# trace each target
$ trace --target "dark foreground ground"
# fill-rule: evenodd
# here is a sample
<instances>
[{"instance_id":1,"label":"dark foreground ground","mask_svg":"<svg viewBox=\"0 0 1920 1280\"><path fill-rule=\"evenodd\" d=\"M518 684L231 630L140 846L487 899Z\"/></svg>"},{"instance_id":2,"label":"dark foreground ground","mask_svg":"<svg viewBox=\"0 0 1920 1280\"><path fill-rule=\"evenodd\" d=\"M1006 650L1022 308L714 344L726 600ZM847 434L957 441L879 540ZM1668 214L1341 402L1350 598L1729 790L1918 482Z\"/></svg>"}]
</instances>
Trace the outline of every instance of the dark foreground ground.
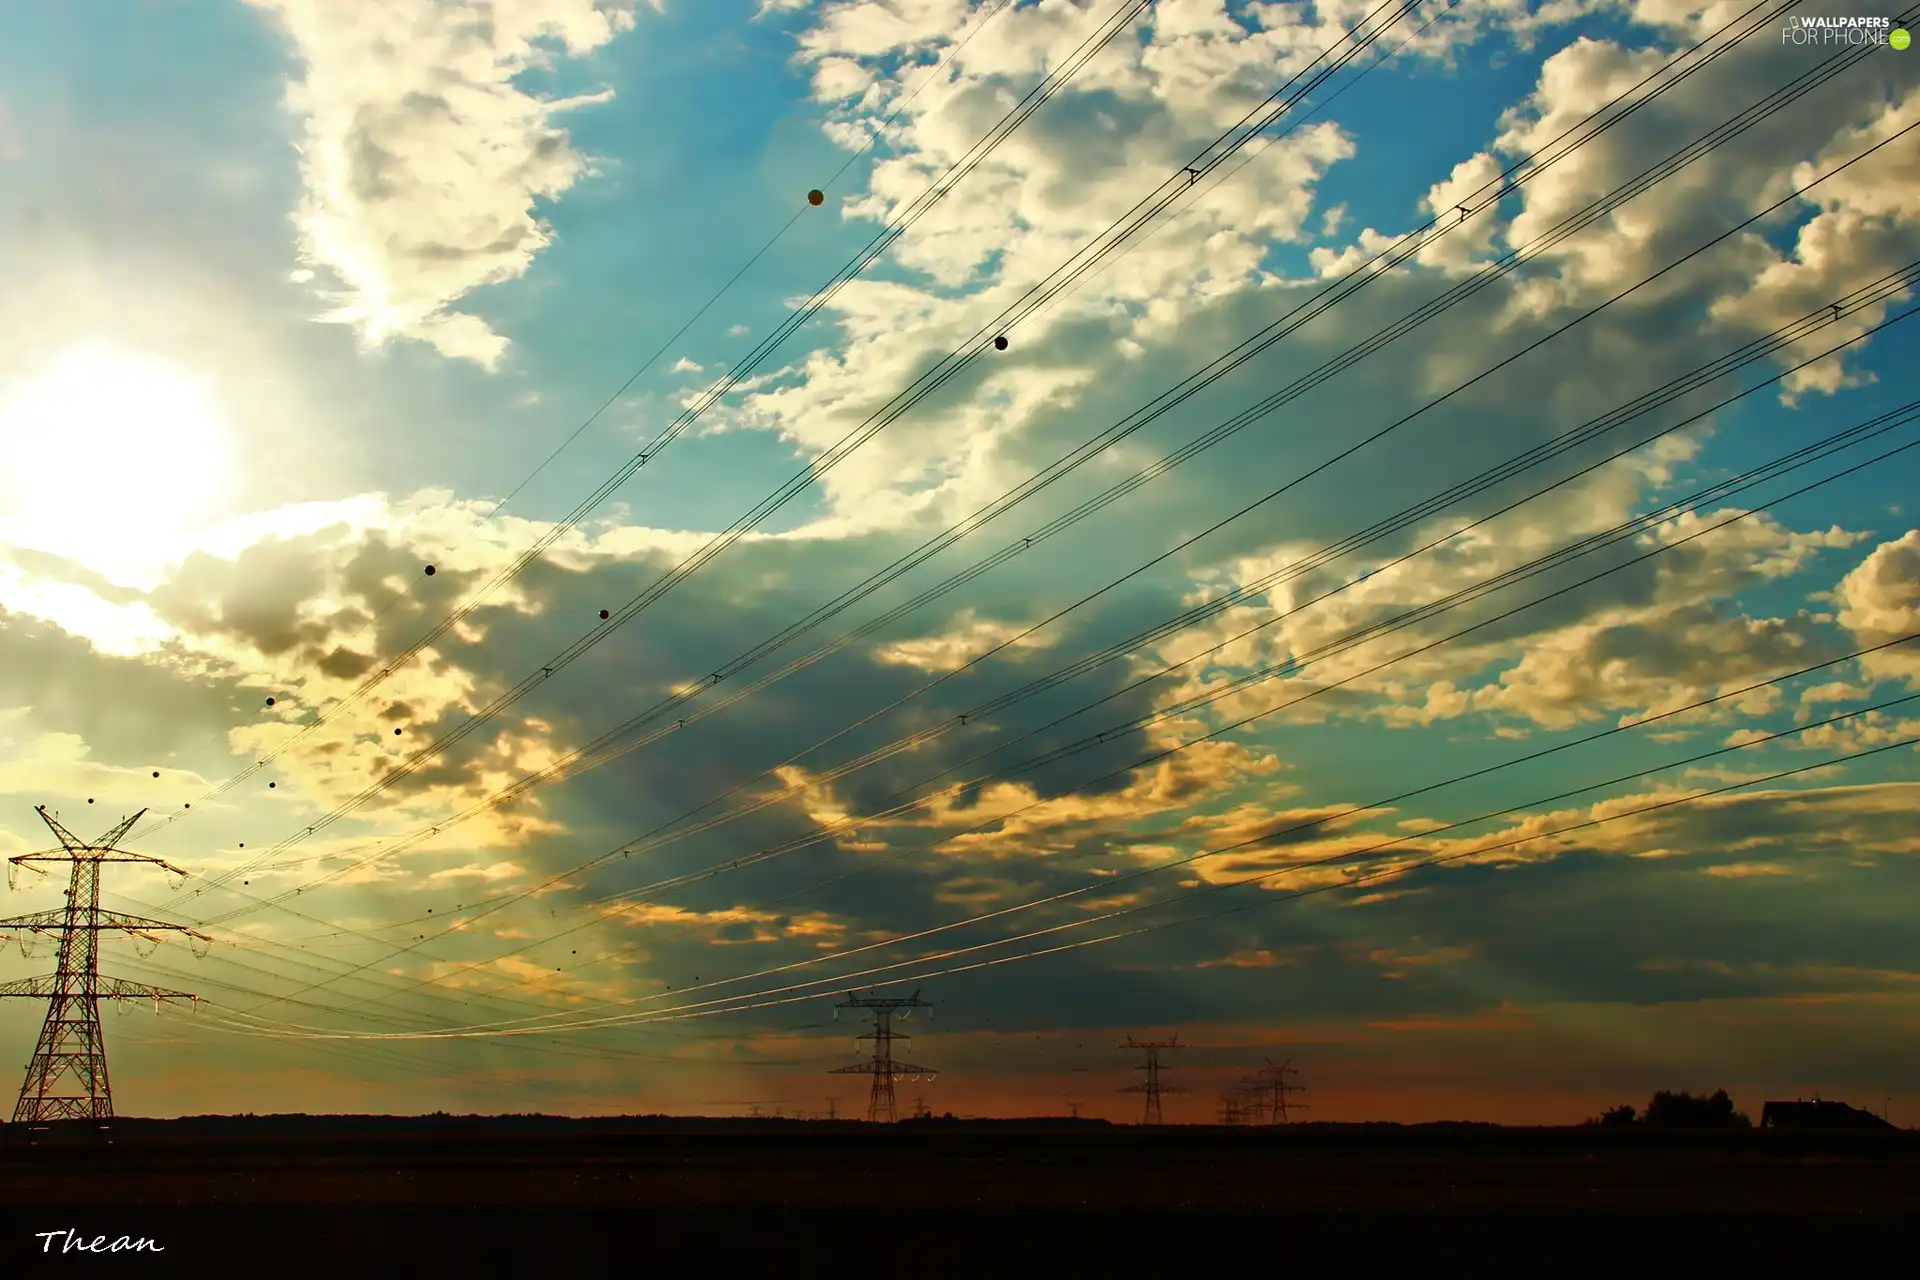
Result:
<instances>
[{"instance_id":1,"label":"dark foreground ground","mask_svg":"<svg viewBox=\"0 0 1920 1280\"><path fill-rule=\"evenodd\" d=\"M30 1274L85 1270L208 1275L624 1275L701 1265L719 1276L774 1270L783 1275L1077 1275L1127 1265L1272 1275L1310 1266L1366 1275L1412 1263L1428 1274L1910 1274L1920 1245L1920 1133L1694 1134L1477 1127L1299 1126L1270 1130L983 1124L862 1125L590 1122L563 1125L258 1121L119 1122L108 1141L0 1127L0 1259ZM145 1237L165 1250L94 1257L63 1248L68 1228L82 1241Z\"/></svg>"}]
</instances>

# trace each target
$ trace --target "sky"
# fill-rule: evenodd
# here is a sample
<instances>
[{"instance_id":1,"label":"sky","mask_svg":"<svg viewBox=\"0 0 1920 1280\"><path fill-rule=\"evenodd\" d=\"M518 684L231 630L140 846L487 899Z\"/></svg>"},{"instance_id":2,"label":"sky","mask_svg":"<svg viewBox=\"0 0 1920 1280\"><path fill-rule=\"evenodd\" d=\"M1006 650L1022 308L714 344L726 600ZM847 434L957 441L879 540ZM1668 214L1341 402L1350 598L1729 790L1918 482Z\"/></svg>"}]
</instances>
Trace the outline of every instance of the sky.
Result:
<instances>
[{"instance_id":1,"label":"sky","mask_svg":"<svg viewBox=\"0 0 1920 1280\"><path fill-rule=\"evenodd\" d=\"M1167 1039L1168 1120L1211 1120L1236 1080L1291 1058L1312 1119L1571 1123L1662 1089L1841 1098L1912 1121L1920 1030L1920 748L1920 320L1920 54L1887 35L1916 17L1883 6L1657 0L1268 3L1212 0L0 0L0 856L60 848L36 805L81 843L139 816L118 847L168 864L105 863L101 906L189 930L107 935L101 972L199 1001L119 1001L105 1019L118 1112L861 1113L862 996L924 998L896 1055L940 1074L899 1088L941 1112L1139 1118L1137 1039ZM14 864L9 916L60 909L66 864ZM55 938L16 928L0 981L50 972ZM45 1002L7 999L0 1037L29 1055Z\"/></svg>"}]
</instances>

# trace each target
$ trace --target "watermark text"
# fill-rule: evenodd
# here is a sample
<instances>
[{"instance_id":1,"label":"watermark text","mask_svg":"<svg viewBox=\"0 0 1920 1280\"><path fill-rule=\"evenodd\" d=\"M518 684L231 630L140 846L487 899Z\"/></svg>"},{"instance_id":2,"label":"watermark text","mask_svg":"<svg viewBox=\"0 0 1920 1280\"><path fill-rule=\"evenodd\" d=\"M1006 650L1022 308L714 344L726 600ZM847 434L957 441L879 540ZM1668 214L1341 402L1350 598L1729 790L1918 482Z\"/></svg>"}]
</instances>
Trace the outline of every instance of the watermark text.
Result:
<instances>
[{"instance_id":1,"label":"watermark text","mask_svg":"<svg viewBox=\"0 0 1920 1280\"><path fill-rule=\"evenodd\" d=\"M1904 29L1896 30L1890 17L1795 15L1782 29L1782 43L1794 45L1889 45L1896 49L1905 49L1909 43L1909 35Z\"/></svg>"},{"instance_id":2,"label":"watermark text","mask_svg":"<svg viewBox=\"0 0 1920 1280\"><path fill-rule=\"evenodd\" d=\"M55 1240L61 1240L60 1253L76 1253L163 1252L164 1248L155 1242L143 1237L137 1238L122 1236L112 1238L102 1235L89 1240L72 1229L35 1233L43 1243L42 1253L53 1253Z\"/></svg>"}]
</instances>

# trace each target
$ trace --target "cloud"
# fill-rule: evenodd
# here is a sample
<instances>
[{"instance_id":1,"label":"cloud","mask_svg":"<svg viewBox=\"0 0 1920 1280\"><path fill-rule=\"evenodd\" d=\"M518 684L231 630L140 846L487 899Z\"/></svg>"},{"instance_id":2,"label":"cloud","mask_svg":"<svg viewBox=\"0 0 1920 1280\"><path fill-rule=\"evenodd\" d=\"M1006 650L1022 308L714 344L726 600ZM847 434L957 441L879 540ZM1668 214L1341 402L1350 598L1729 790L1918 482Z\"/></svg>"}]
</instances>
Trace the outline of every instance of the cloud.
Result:
<instances>
[{"instance_id":1,"label":"cloud","mask_svg":"<svg viewBox=\"0 0 1920 1280\"><path fill-rule=\"evenodd\" d=\"M1268 949L1240 950L1219 959L1199 961L1197 968L1250 968L1261 969L1296 965L1300 962L1296 957L1277 953Z\"/></svg>"},{"instance_id":2,"label":"cloud","mask_svg":"<svg viewBox=\"0 0 1920 1280\"><path fill-rule=\"evenodd\" d=\"M1746 862L1742 863L1729 863L1701 868L1703 874L1723 878L1739 879L1760 876L1793 876L1800 873L1782 864L1770 862Z\"/></svg>"},{"instance_id":3,"label":"cloud","mask_svg":"<svg viewBox=\"0 0 1920 1280\"><path fill-rule=\"evenodd\" d=\"M1747 290L1719 301L1714 309L1721 318L1738 318L1758 330L1768 330L1831 304L1873 279L1913 260L1920 243L1920 163L1910 136L1905 142L1884 146L1870 159L1823 183L1804 199L1814 211L1798 230L1792 252L1764 265ZM1815 160L1795 166L1789 179L1796 188L1876 145L1888 143L1902 130L1920 122L1920 87L1897 100L1871 104L1867 120L1836 135ZM1856 336L1887 317L1892 299L1847 313L1839 326L1796 344L1792 350L1804 357L1831 346L1840 338ZM1854 382L1836 356L1791 375L1782 385L1785 396L1811 390L1830 393Z\"/></svg>"},{"instance_id":4,"label":"cloud","mask_svg":"<svg viewBox=\"0 0 1920 1280\"><path fill-rule=\"evenodd\" d=\"M609 919L640 927L670 926L698 934L705 945L714 946L745 943L767 943L795 939L808 940L823 948L838 945L847 926L821 913L782 914L742 907L704 911L652 904L634 904L611 907L606 913Z\"/></svg>"},{"instance_id":5,"label":"cloud","mask_svg":"<svg viewBox=\"0 0 1920 1280\"><path fill-rule=\"evenodd\" d=\"M1882 644L1920 632L1920 530L1909 531L1898 540L1881 544L1843 580L1836 594L1839 601L1838 620L1864 645ZM1920 642L1878 652L1861 660L1862 669L1878 679L1906 678L1920 688Z\"/></svg>"},{"instance_id":6,"label":"cloud","mask_svg":"<svg viewBox=\"0 0 1920 1280\"><path fill-rule=\"evenodd\" d=\"M1417 970L1457 965L1474 957L1477 950L1471 946L1459 945L1441 946L1419 951L1410 951L1395 947L1375 947L1359 944L1343 948L1347 953L1375 967L1383 978L1391 980L1405 980Z\"/></svg>"},{"instance_id":7,"label":"cloud","mask_svg":"<svg viewBox=\"0 0 1920 1280\"><path fill-rule=\"evenodd\" d=\"M1083 244L1137 205L1141 173L1173 174L1316 52L1342 35L1331 15L1310 24L1272 14L1263 29L1229 17L1221 3L1160 5L1134 38L1120 38L968 177L965 188L917 220L892 255L906 275L861 281L840 291L831 307L844 339L797 362L795 378L747 398L745 420L817 454L943 353L1055 270ZM963 401L914 413L821 480L837 517L875 528L937 518L982 499L1019 475L1018 445L1050 416L1074 408L1097 367L1116 347L1172 338L1192 311L1258 286L1271 244L1307 240L1316 184L1331 166L1355 153L1352 142L1333 124L1316 120L1281 139L1255 144L1258 160L1203 196L1060 304L1022 323L1013 349ZM861 148L884 118L898 110L866 193L847 205L848 216L884 222L913 201L1107 14L1069 5L1012 6L976 28L933 85L906 104L886 76L897 62L952 45L974 14L956 0L927 0L905 7L868 2L828 5L800 38L799 60L814 71L814 97L836 113L828 132L850 147Z\"/></svg>"},{"instance_id":8,"label":"cloud","mask_svg":"<svg viewBox=\"0 0 1920 1280\"><path fill-rule=\"evenodd\" d=\"M248 0L277 19L294 44L305 73L288 91L287 106L305 122L300 172L306 191L295 217L304 269L327 273L337 284L320 295L333 304L322 319L350 325L372 346L396 337L427 342L443 354L496 368L509 343L481 317L453 308L474 290L520 277L553 235L536 213L537 202L558 198L591 169L557 122L566 111L608 100L610 91L557 100L537 98L516 83L519 74L600 48L634 25L633 0L552 0L535 6L462 0Z\"/></svg>"},{"instance_id":9,"label":"cloud","mask_svg":"<svg viewBox=\"0 0 1920 1280\"><path fill-rule=\"evenodd\" d=\"M1008 642L1025 630L1025 626L977 617L973 609L960 612L946 632L910 640L889 642L876 648L874 657L882 663L907 667L929 673L957 671L978 655ZM1036 635L1021 640L1013 649L1039 649L1047 646L1049 637Z\"/></svg>"},{"instance_id":10,"label":"cloud","mask_svg":"<svg viewBox=\"0 0 1920 1280\"><path fill-rule=\"evenodd\" d=\"M1586 558L1536 584L1499 592L1397 632L1315 659L1298 671L1227 694L1204 714L1219 723L1270 710L1295 723L1349 714L1409 728L1490 713L1563 729L1617 710L1624 719L1660 713L1839 653L1841 637L1815 614L1755 618L1717 603L1750 588L1803 573L1822 554L1856 545L1865 535L1836 528L1799 533L1763 513L1681 543L1736 513L1711 510L1671 520L1619 549ZM1156 648L1156 656L1171 663L1199 654L1267 619L1278 620L1194 666L1159 695L1163 705L1201 694L1225 672L1257 669L1333 648L1381 621L1485 583L1585 537L1588 528L1627 520L1643 499L1638 486L1664 471L1659 457L1640 456L1609 466L1545 504L1528 504L1354 584L1351 568L1320 568L1244 596L1230 611ZM1567 583L1662 546L1673 547L1579 591L1565 608L1539 608L1456 643L1415 651ZM1238 559L1220 571L1227 582L1252 585L1306 558L1312 547L1290 545ZM1405 536L1415 546L1440 540L1454 523L1448 519ZM1778 692L1761 692L1726 713L1754 714L1771 706ZM1373 675L1362 674L1400 654L1411 655Z\"/></svg>"}]
</instances>

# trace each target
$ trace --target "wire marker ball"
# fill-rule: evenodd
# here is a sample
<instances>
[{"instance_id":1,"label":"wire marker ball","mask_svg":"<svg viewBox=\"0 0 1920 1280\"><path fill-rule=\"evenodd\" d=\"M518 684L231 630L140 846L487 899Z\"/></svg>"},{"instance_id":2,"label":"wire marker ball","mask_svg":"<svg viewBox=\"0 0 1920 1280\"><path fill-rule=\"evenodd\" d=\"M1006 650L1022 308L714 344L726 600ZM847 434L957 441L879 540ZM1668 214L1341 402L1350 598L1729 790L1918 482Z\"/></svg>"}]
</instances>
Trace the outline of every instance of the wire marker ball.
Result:
<instances>
[{"instance_id":1,"label":"wire marker ball","mask_svg":"<svg viewBox=\"0 0 1920 1280\"><path fill-rule=\"evenodd\" d=\"M996 350L1005 351L1008 347L1008 339L1003 335L995 337L993 344Z\"/></svg>"},{"instance_id":2,"label":"wire marker ball","mask_svg":"<svg viewBox=\"0 0 1920 1280\"><path fill-rule=\"evenodd\" d=\"M813 189L808 192L808 200L809 204L815 207L821 206L824 201L824 192L818 189Z\"/></svg>"},{"instance_id":3,"label":"wire marker ball","mask_svg":"<svg viewBox=\"0 0 1920 1280\"><path fill-rule=\"evenodd\" d=\"M606 621L610 616L610 611L606 609L599 610L599 618Z\"/></svg>"},{"instance_id":4,"label":"wire marker ball","mask_svg":"<svg viewBox=\"0 0 1920 1280\"><path fill-rule=\"evenodd\" d=\"M424 569L425 576L434 576L437 571L435 564L427 564Z\"/></svg>"}]
</instances>

